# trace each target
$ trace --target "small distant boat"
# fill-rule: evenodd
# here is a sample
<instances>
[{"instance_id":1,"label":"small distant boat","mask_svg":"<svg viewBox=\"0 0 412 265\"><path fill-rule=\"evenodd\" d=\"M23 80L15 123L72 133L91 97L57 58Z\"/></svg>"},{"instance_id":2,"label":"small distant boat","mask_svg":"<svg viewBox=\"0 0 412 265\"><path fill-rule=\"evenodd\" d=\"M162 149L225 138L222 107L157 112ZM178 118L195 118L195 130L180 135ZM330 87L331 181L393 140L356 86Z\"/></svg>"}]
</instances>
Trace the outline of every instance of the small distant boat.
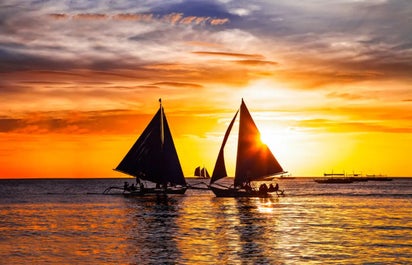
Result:
<instances>
[{"instance_id":1,"label":"small distant boat","mask_svg":"<svg viewBox=\"0 0 412 265\"><path fill-rule=\"evenodd\" d=\"M375 174L369 175L367 174L366 176L367 180L374 181L392 181L392 178L390 178L385 175L380 175L382 174L376 175Z\"/></svg>"},{"instance_id":2,"label":"small distant boat","mask_svg":"<svg viewBox=\"0 0 412 265\"><path fill-rule=\"evenodd\" d=\"M353 173L346 176L352 180L352 181L357 182L367 182L368 180L368 178L367 178L360 173Z\"/></svg>"},{"instance_id":3,"label":"small distant boat","mask_svg":"<svg viewBox=\"0 0 412 265\"><path fill-rule=\"evenodd\" d=\"M230 123L225 134L217 159L213 172L209 187L217 197L268 197L270 192L283 193L278 189L278 185L267 187L266 184L262 184L259 189L255 189L249 185L253 181L258 181L271 180L273 175L286 173L276 159L266 144L262 143L260 137L260 133L252 118L242 98L240 110L238 110ZM216 183L217 180L227 177L224 155L224 148L236 118L240 111L237 153L235 175L233 183L230 187L225 187Z\"/></svg>"},{"instance_id":4,"label":"small distant boat","mask_svg":"<svg viewBox=\"0 0 412 265\"><path fill-rule=\"evenodd\" d=\"M294 179L296 178L291 176L293 175L289 174L283 174L278 178L281 179Z\"/></svg>"},{"instance_id":5,"label":"small distant boat","mask_svg":"<svg viewBox=\"0 0 412 265\"><path fill-rule=\"evenodd\" d=\"M335 173L331 172L333 173L324 173L324 177L345 177L345 173Z\"/></svg>"},{"instance_id":6,"label":"small distant boat","mask_svg":"<svg viewBox=\"0 0 412 265\"><path fill-rule=\"evenodd\" d=\"M206 168L204 167L200 168L202 167L199 166L195 168L194 176L195 176L201 179L210 179L210 176Z\"/></svg>"},{"instance_id":7,"label":"small distant boat","mask_svg":"<svg viewBox=\"0 0 412 265\"><path fill-rule=\"evenodd\" d=\"M161 99L159 99L160 106L159 109L143 132L116 168L115 170L135 177L138 185L129 186L126 181L124 187L110 187L115 189L119 189L123 188L123 193L128 196L150 194L184 194L187 188L186 182L177 153L162 104ZM155 187L145 187L142 182L144 180L154 183ZM110 192L109 187L105 192Z\"/></svg>"},{"instance_id":8,"label":"small distant boat","mask_svg":"<svg viewBox=\"0 0 412 265\"><path fill-rule=\"evenodd\" d=\"M325 184L338 184L353 183L354 181L350 178L346 177L345 173L335 173L331 172L333 173L324 173L324 177L328 177L327 178L319 179L314 179L315 182Z\"/></svg>"}]
</instances>

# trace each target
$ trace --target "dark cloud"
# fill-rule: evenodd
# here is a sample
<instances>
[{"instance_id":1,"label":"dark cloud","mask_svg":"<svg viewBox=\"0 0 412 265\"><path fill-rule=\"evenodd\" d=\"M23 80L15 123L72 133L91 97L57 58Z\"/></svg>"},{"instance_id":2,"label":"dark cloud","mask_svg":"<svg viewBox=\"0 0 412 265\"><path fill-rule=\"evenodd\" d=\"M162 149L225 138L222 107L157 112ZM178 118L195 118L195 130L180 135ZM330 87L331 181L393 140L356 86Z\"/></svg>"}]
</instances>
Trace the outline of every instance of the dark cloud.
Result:
<instances>
[{"instance_id":1,"label":"dark cloud","mask_svg":"<svg viewBox=\"0 0 412 265\"><path fill-rule=\"evenodd\" d=\"M158 82L153 84L155 86L168 86L182 88L203 88L203 86L198 84L190 83L171 82Z\"/></svg>"},{"instance_id":2,"label":"dark cloud","mask_svg":"<svg viewBox=\"0 0 412 265\"><path fill-rule=\"evenodd\" d=\"M107 110L101 111L78 112L74 111L32 112L26 114L21 118L0 117L0 132L31 133L45 134L50 133L75 134L121 134L125 132L134 132L143 129L145 122L150 119L150 115L140 114L125 110Z\"/></svg>"},{"instance_id":3,"label":"dark cloud","mask_svg":"<svg viewBox=\"0 0 412 265\"><path fill-rule=\"evenodd\" d=\"M0 132L9 132L14 131L22 127L24 127L26 126L24 121L20 119L11 118L5 117L0 117Z\"/></svg>"},{"instance_id":4,"label":"dark cloud","mask_svg":"<svg viewBox=\"0 0 412 265\"><path fill-rule=\"evenodd\" d=\"M262 55L258 54L247 54L239 53L221 52L202 51L195 51L194 54L203 55L215 56L230 57L237 57L253 59L260 59L264 58Z\"/></svg>"}]
</instances>

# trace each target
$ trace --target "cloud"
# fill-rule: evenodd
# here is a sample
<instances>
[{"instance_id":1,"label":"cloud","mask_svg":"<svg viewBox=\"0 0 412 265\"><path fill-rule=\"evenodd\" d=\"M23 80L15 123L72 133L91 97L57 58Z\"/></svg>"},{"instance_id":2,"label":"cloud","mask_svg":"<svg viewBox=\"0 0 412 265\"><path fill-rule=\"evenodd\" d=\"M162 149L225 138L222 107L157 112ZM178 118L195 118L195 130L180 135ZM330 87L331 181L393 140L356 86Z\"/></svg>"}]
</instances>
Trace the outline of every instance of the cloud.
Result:
<instances>
[{"instance_id":1,"label":"cloud","mask_svg":"<svg viewBox=\"0 0 412 265\"><path fill-rule=\"evenodd\" d=\"M210 19L210 24L215 26L220 25L222 25L228 23L230 20L227 18L220 19L214 18L216 19Z\"/></svg>"},{"instance_id":2,"label":"cloud","mask_svg":"<svg viewBox=\"0 0 412 265\"><path fill-rule=\"evenodd\" d=\"M209 25L216 26L225 24L231 21L227 18L218 18L199 16L186 16L182 13L157 14L153 13L129 13L109 14L89 13L69 14L53 13L48 15L50 18L57 20L104 20L142 22L149 23L162 22L169 23L173 25L181 24L184 25Z\"/></svg>"},{"instance_id":3,"label":"cloud","mask_svg":"<svg viewBox=\"0 0 412 265\"><path fill-rule=\"evenodd\" d=\"M412 133L412 127L402 127L389 125L384 123L374 122L360 122L362 121L354 122L336 121L332 120L320 119L314 119L310 120L302 120L298 122L298 126L305 128L315 129L329 132L340 133L354 133L367 132L398 133Z\"/></svg>"},{"instance_id":4,"label":"cloud","mask_svg":"<svg viewBox=\"0 0 412 265\"><path fill-rule=\"evenodd\" d=\"M5 133L40 134L58 133L61 134L124 134L124 132L134 132L137 128L142 130L143 125L138 125L150 119L150 115L141 114L126 110L108 110L104 111L88 111L84 112L76 111L61 111L39 112L30 112L17 119L8 117L0 117L0 132Z\"/></svg>"},{"instance_id":5,"label":"cloud","mask_svg":"<svg viewBox=\"0 0 412 265\"><path fill-rule=\"evenodd\" d=\"M170 82L156 82L158 83L153 83L154 86L168 86L180 88L203 88L203 86L198 84L188 83Z\"/></svg>"},{"instance_id":6,"label":"cloud","mask_svg":"<svg viewBox=\"0 0 412 265\"><path fill-rule=\"evenodd\" d=\"M249 66L275 66L279 64L277 62L262 60L237 60L236 63Z\"/></svg>"},{"instance_id":7,"label":"cloud","mask_svg":"<svg viewBox=\"0 0 412 265\"><path fill-rule=\"evenodd\" d=\"M74 15L73 14L72 19L92 20L104 20L109 18L109 16L105 14L101 14L85 13L81 13L79 14ZM53 16L53 14L50 15Z\"/></svg>"},{"instance_id":8,"label":"cloud","mask_svg":"<svg viewBox=\"0 0 412 265\"><path fill-rule=\"evenodd\" d=\"M262 55L258 54L246 54L238 53L224 52L220 52L202 51L194 51L193 53L195 54L208 56L212 56L231 57L237 57L249 59L260 59L264 58Z\"/></svg>"}]
</instances>

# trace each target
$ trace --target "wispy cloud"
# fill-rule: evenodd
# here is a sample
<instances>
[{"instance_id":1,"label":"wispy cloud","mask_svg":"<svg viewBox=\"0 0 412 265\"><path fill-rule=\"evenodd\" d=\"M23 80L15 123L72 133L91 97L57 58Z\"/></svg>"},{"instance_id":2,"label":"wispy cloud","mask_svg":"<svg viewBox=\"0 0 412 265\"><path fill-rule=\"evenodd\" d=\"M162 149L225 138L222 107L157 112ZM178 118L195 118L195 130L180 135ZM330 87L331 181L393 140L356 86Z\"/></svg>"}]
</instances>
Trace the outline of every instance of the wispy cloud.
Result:
<instances>
[{"instance_id":1,"label":"wispy cloud","mask_svg":"<svg viewBox=\"0 0 412 265\"><path fill-rule=\"evenodd\" d=\"M214 26L221 25L231 22L228 18L216 18L208 17L190 16L186 16L182 13L174 13L159 15L161 14L147 13L121 13L117 14L87 13L71 14L54 13L47 15L54 19L59 20L65 19L68 20L115 20L113 21L119 20L150 23L160 22L169 23L175 25L179 24L188 25L210 25Z\"/></svg>"},{"instance_id":2,"label":"wispy cloud","mask_svg":"<svg viewBox=\"0 0 412 265\"><path fill-rule=\"evenodd\" d=\"M138 127L138 124L150 119L151 115L142 114L127 110L108 110L104 111L88 111L84 112L76 111L61 111L39 112L30 112L23 115L18 118L0 117L0 132L5 132L31 134L33 133L38 134L58 133L63 134L120 134L128 131L129 133L136 132L136 128L142 129L143 125Z\"/></svg>"},{"instance_id":3,"label":"wispy cloud","mask_svg":"<svg viewBox=\"0 0 412 265\"><path fill-rule=\"evenodd\" d=\"M195 51L192 53L200 55L212 56L231 57L239 58L254 59L262 59L265 57L260 54L247 54L228 52L221 52L203 51Z\"/></svg>"},{"instance_id":4,"label":"wispy cloud","mask_svg":"<svg viewBox=\"0 0 412 265\"><path fill-rule=\"evenodd\" d=\"M368 133L372 132L377 133L412 133L412 127L403 127L395 126L377 122L346 122L329 120L319 119L314 120L303 120L299 122L299 126L303 128L317 129L321 129L323 131L339 133L355 133L364 132Z\"/></svg>"}]
</instances>

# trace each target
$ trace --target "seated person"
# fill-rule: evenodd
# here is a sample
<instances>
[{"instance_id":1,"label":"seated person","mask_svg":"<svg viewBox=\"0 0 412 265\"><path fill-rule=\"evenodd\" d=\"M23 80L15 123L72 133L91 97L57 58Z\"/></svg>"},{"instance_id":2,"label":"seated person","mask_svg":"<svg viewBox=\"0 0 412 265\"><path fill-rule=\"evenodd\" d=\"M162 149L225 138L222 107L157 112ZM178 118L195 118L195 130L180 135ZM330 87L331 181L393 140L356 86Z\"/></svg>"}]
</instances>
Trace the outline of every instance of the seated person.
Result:
<instances>
[{"instance_id":1,"label":"seated person","mask_svg":"<svg viewBox=\"0 0 412 265\"><path fill-rule=\"evenodd\" d=\"M129 183L128 182L124 182L124 189L125 191L129 190Z\"/></svg>"},{"instance_id":2,"label":"seated person","mask_svg":"<svg viewBox=\"0 0 412 265\"><path fill-rule=\"evenodd\" d=\"M244 189L249 192L250 191L252 191L252 186L251 188L250 182L246 182L243 186Z\"/></svg>"},{"instance_id":3,"label":"seated person","mask_svg":"<svg viewBox=\"0 0 412 265\"><path fill-rule=\"evenodd\" d=\"M266 184L264 182L261 186L260 184L259 191L263 193L267 193L268 192L268 188Z\"/></svg>"}]
</instances>

